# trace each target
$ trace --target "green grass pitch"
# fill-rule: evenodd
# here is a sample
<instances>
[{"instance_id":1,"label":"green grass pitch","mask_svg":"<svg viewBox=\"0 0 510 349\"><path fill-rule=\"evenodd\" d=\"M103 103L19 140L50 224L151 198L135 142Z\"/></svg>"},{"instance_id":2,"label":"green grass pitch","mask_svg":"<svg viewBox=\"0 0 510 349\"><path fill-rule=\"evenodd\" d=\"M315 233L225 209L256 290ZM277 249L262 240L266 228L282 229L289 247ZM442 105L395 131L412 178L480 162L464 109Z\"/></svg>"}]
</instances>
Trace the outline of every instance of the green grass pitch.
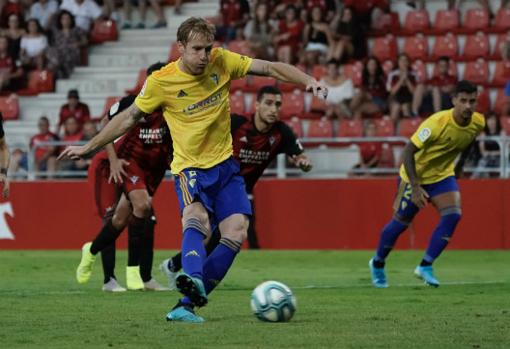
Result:
<instances>
[{"instance_id":1,"label":"green grass pitch","mask_svg":"<svg viewBox=\"0 0 510 349\"><path fill-rule=\"evenodd\" d=\"M128 292L121 294L106 294L101 291L102 275L100 260L96 262L93 278L83 287L75 283L74 272L80 257L80 251L0 251L0 347L6 348L310 348L510 348L510 251L447 251L436 264L436 275L443 284L437 290L425 286L411 274L422 254L416 251L394 251L386 267L391 288L384 290L373 289L370 285L367 263L371 255L369 251L243 251L223 284L211 295L209 305L198 312L207 322L200 325L167 323L164 316L178 298L177 292ZM271 279L283 282L292 288L297 298L297 311L292 322L275 324L259 322L251 313L249 303L250 293L258 283ZM121 251L117 257L117 278L124 286L126 253ZM170 251L156 251L155 265L170 255ZM166 281L155 267L154 276L161 282Z\"/></svg>"}]
</instances>

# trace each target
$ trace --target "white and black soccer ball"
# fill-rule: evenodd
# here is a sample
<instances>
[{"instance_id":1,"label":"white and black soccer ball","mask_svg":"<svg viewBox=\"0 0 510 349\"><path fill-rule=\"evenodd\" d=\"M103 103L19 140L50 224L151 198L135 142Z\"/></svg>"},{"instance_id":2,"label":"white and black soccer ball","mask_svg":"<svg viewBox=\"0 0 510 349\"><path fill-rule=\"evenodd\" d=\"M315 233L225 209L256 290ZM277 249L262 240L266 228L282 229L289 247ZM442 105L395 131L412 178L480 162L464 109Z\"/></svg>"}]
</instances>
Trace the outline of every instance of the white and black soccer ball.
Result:
<instances>
[{"instance_id":1,"label":"white and black soccer ball","mask_svg":"<svg viewBox=\"0 0 510 349\"><path fill-rule=\"evenodd\" d=\"M251 307L254 314L259 320L270 322L288 322L293 316L296 309L296 299L291 290L291 289L282 283L275 281L266 281L255 288L252 293L251 298Z\"/></svg>"}]
</instances>

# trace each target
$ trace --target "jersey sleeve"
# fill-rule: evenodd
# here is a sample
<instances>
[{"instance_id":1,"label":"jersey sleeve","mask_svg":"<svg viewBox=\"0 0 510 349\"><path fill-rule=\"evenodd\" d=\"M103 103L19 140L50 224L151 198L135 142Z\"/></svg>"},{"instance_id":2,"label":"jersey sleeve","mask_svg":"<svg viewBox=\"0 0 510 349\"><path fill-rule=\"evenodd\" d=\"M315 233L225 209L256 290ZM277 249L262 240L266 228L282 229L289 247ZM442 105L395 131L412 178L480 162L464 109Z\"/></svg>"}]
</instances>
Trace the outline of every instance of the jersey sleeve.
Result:
<instances>
[{"instance_id":1,"label":"jersey sleeve","mask_svg":"<svg viewBox=\"0 0 510 349\"><path fill-rule=\"evenodd\" d=\"M150 114L162 106L164 98L163 90L160 85L158 80L151 74L146 80L140 92L135 100L135 104L143 113Z\"/></svg>"},{"instance_id":2,"label":"jersey sleeve","mask_svg":"<svg viewBox=\"0 0 510 349\"><path fill-rule=\"evenodd\" d=\"M414 133L410 139L413 144L419 149L424 148L428 144L434 141L437 137L440 132L440 127L435 119L431 118L427 118L419 127L418 130Z\"/></svg>"},{"instance_id":3,"label":"jersey sleeve","mask_svg":"<svg viewBox=\"0 0 510 349\"><path fill-rule=\"evenodd\" d=\"M291 128L284 123L281 123L279 126L282 137L282 141L281 146L279 152L284 153L289 156L298 155L302 154L305 151L301 143L292 130Z\"/></svg>"},{"instance_id":4,"label":"jersey sleeve","mask_svg":"<svg viewBox=\"0 0 510 349\"><path fill-rule=\"evenodd\" d=\"M231 114L231 132L232 134L238 129L246 122L246 118L240 115L235 114Z\"/></svg>"},{"instance_id":5,"label":"jersey sleeve","mask_svg":"<svg viewBox=\"0 0 510 349\"><path fill-rule=\"evenodd\" d=\"M232 80L239 79L245 76L248 72L252 62L252 58L242 55L233 52L225 49L220 49L222 53L226 68L229 73Z\"/></svg>"},{"instance_id":6,"label":"jersey sleeve","mask_svg":"<svg viewBox=\"0 0 510 349\"><path fill-rule=\"evenodd\" d=\"M136 97L131 95L123 97L120 101L119 101L113 105L112 106L108 112L108 119L110 120L121 112L129 107L134 101Z\"/></svg>"}]
</instances>

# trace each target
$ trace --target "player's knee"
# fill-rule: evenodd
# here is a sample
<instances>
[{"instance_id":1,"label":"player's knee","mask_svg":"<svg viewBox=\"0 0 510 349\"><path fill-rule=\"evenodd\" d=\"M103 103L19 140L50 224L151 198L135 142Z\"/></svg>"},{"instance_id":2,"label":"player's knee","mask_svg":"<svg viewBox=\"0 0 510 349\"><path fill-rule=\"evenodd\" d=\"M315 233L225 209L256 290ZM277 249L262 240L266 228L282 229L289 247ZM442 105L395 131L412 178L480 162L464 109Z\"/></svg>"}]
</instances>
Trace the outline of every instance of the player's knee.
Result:
<instances>
[{"instance_id":1,"label":"player's knee","mask_svg":"<svg viewBox=\"0 0 510 349\"><path fill-rule=\"evenodd\" d=\"M237 241L243 243L247 238L248 222L247 218L246 220L241 220L234 222L222 232L221 236L232 240Z\"/></svg>"},{"instance_id":2,"label":"player's knee","mask_svg":"<svg viewBox=\"0 0 510 349\"><path fill-rule=\"evenodd\" d=\"M111 223L114 228L118 230L120 230L124 228L127 224L128 223L126 217L121 216L123 215L114 214L113 215L111 218Z\"/></svg>"},{"instance_id":3,"label":"player's knee","mask_svg":"<svg viewBox=\"0 0 510 349\"><path fill-rule=\"evenodd\" d=\"M209 221L207 215L203 216L204 215L199 215L197 216L189 216L184 219L183 220L183 233L184 233L189 229L193 229L198 231L204 235L204 239L208 238L211 234Z\"/></svg>"},{"instance_id":4,"label":"player's knee","mask_svg":"<svg viewBox=\"0 0 510 349\"><path fill-rule=\"evenodd\" d=\"M142 217L146 218L151 216L152 212L152 209L151 204L149 200L139 200L137 201L132 203L133 207L133 213L138 217Z\"/></svg>"}]
</instances>

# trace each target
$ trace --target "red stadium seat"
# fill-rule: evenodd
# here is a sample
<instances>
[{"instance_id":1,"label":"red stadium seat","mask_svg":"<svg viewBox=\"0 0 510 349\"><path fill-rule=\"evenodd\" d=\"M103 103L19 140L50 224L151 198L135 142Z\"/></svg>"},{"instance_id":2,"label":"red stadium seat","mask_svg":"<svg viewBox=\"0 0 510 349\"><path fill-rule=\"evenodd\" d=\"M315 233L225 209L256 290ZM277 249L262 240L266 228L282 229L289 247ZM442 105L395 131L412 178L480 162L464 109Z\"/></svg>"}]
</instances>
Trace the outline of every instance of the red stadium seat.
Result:
<instances>
[{"instance_id":1,"label":"red stadium seat","mask_svg":"<svg viewBox=\"0 0 510 349\"><path fill-rule=\"evenodd\" d=\"M418 128L421 123L423 120L420 118L403 118L399 123L399 128L398 135L403 137L410 138Z\"/></svg>"},{"instance_id":2,"label":"red stadium seat","mask_svg":"<svg viewBox=\"0 0 510 349\"><path fill-rule=\"evenodd\" d=\"M410 33L423 32L428 30L430 26L430 20L428 11L424 10L417 10L408 12L405 18L403 29L404 32Z\"/></svg>"},{"instance_id":3,"label":"red stadium seat","mask_svg":"<svg viewBox=\"0 0 510 349\"><path fill-rule=\"evenodd\" d=\"M245 91L247 88L248 82L246 76L245 78L233 80L231 81L230 90L232 91L236 91L240 90Z\"/></svg>"},{"instance_id":4,"label":"red stadium seat","mask_svg":"<svg viewBox=\"0 0 510 349\"><path fill-rule=\"evenodd\" d=\"M377 32L386 32L384 31L395 32L400 29L400 21L398 12L391 12L389 13L385 13L379 16L372 21L372 29Z\"/></svg>"},{"instance_id":5,"label":"red stadium seat","mask_svg":"<svg viewBox=\"0 0 510 349\"><path fill-rule=\"evenodd\" d=\"M132 88L131 89L127 89L125 92L130 95L137 95L142 88L145 81L147 77L146 69L140 69L136 85Z\"/></svg>"},{"instance_id":6,"label":"red stadium seat","mask_svg":"<svg viewBox=\"0 0 510 349\"><path fill-rule=\"evenodd\" d=\"M15 120L19 118L19 113L20 109L18 96L15 94L10 94L12 95L0 97L0 111L2 114L4 120Z\"/></svg>"},{"instance_id":7,"label":"red stadium seat","mask_svg":"<svg viewBox=\"0 0 510 349\"><path fill-rule=\"evenodd\" d=\"M459 12L456 10L437 10L436 14L433 31L434 33L438 34L454 30L458 28L460 23L459 18Z\"/></svg>"},{"instance_id":8,"label":"red stadium seat","mask_svg":"<svg viewBox=\"0 0 510 349\"><path fill-rule=\"evenodd\" d=\"M317 96L312 96L312 99L310 107L310 112L313 113L317 113L322 116L325 112L327 108L327 106L325 101L323 98L315 97Z\"/></svg>"},{"instance_id":9,"label":"red stadium seat","mask_svg":"<svg viewBox=\"0 0 510 349\"><path fill-rule=\"evenodd\" d=\"M312 138L332 138L334 134L333 131L333 125L331 121L326 118L323 118L319 120L311 120L309 123L307 137Z\"/></svg>"},{"instance_id":10,"label":"red stadium seat","mask_svg":"<svg viewBox=\"0 0 510 349\"><path fill-rule=\"evenodd\" d=\"M455 35L451 33L447 33L446 35L436 37L435 40L432 52L432 59L436 59L442 56L453 57L457 56L458 52L458 41Z\"/></svg>"},{"instance_id":11,"label":"red stadium seat","mask_svg":"<svg viewBox=\"0 0 510 349\"><path fill-rule=\"evenodd\" d=\"M378 165L377 167L382 168L394 168L395 166L395 159L392 146L391 145L387 143L383 143L382 148L381 156L379 160Z\"/></svg>"},{"instance_id":12,"label":"red stadium seat","mask_svg":"<svg viewBox=\"0 0 510 349\"><path fill-rule=\"evenodd\" d=\"M362 137L363 135L363 123L361 120L357 120L341 119L339 122L339 132L338 136L341 137Z\"/></svg>"},{"instance_id":13,"label":"red stadium seat","mask_svg":"<svg viewBox=\"0 0 510 349\"><path fill-rule=\"evenodd\" d=\"M479 31L474 35L468 35L464 47L464 51L462 57L463 59L470 60L476 59L481 57L484 58L488 56L490 48L488 36L483 33L484 32Z\"/></svg>"},{"instance_id":14,"label":"red stadium seat","mask_svg":"<svg viewBox=\"0 0 510 349\"><path fill-rule=\"evenodd\" d=\"M250 56L252 55L252 53L249 46L249 42L246 40L233 40L235 41L230 41L227 48L231 51L241 54L241 55Z\"/></svg>"},{"instance_id":15,"label":"red stadium seat","mask_svg":"<svg viewBox=\"0 0 510 349\"><path fill-rule=\"evenodd\" d=\"M327 69L325 65L314 65L312 71L312 75L315 79L319 80L324 76L327 74Z\"/></svg>"},{"instance_id":16,"label":"red stadium seat","mask_svg":"<svg viewBox=\"0 0 510 349\"><path fill-rule=\"evenodd\" d=\"M247 91L256 93L259 89L265 86L275 86L276 84L276 80L270 77L264 76L251 76L249 80L248 79L248 84L245 88L244 90Z\"/></svg>"},{"instance_id":17,"label":"red stadium seat","mask_svg":"<svg viewBox=\"0 0 510 349\"><path fill-rule=\"evenodd\" d=\"M510 62L500 61L495 63L497 64L496 65L493 80L492 78L491 85L494 87L503 87L510 79Z\"/></svg>"},{"instance_id":18,"label":"red stadium seat","mask_svg":"<svg viewBox=\"0 0 510 349\"><path fill-rule=\"evenodd\" d=\"M94 22L90 35L90 42L93 44L97 44L102 43L108 41L118 41L118 32L116 22L112 20L101 20Z\"/></svg>"},{"instance_id":19,"label":"red stadium seat","mask_svg":"<svg viewBox=\"0 0 510 349\"><path fill-rule=\"evenodd\" d=\"M180 56L180 54L178 50L178 44L177 42L173 42L170 48L170 50L168 60L170 62L176 61Z\"/></svg>"},{"instance_id":20,"label":"red stadium seat","mask_svg":"<svg viewBox=\"0 0 510 349\"><path fill-rule=\"evenodd\" d=\"M278 88L283 92L292 92L295 90L299 90L303 91L305 90L305 86L293 84L293 83L282 82L278 81L277 84Z\"/></svg>"},{"instance_id":21,"label":"red stadium seat","mask_svg":"<svg viewBox=\"0 0 510 349\"><path fill-rule=\"evenodd\" d=\"M381 137L390 137L395 135L395 127L394 123L391 119L387 118L383 118L381 119L377 119L373 120L376 126L376 136Z\"/></svg>"},{"instance_id":22,"label":"red stadium seat","mask_svg":"<svg viewBox=\"0 0 510 349\"><path fill-rule=\"evenodd\" d=\"M42 92L54 92L54 77L53 73L49 70L33 70L28 73L28 79L27 88L22 89L16 92L17 94L22 96L35 95Z\"/></svg>"},{"instance_id":23,"label":"red stadium seat","mask_svg":"<svg viewBox=\"0 0 510 349\"><path fill-rule=\"evenodd\" d=\"M477 99L477 106L476 111L485 114L489 113L491 108L490 103L490 99L489 90L487 89L483 89L483 90L479 92Z\"/></svg>"},{"instance_id":24,"label":"red stadium seat","mask_svg":"<svg viewBox=\"0 0 510 349\"><path fill-rule=\"evenodd\" d=\"M238 91L234 93L230 93L230 107L231 113L240 114L244 114L245 112L245 99L244 94L240 91Z\"/></svg>"},{"instance_id":25,"label":"red stadium seat","mask_svg":"<svg viewBox=\"0 0 510 349\"><path fill-rule=\"evenodd\" d=\"M458 69L457 64L454 60L450 60L448 73L456 77L460 74L458 74ZM438 70L437 65L434 65L433 70L432 77L436 76L439 74Z\"/></svg>"},{"instance_id":26,"label":"red stadium seat","mask_svg":"<svg viewBox=\"0 0 510 349\"><path fill-rule=\"evenodd\" d=\"M283 93L282 103L281 114L282 119L286 119L295 116L301 116L305 110L304 95L301 91L297 90L289 93Z\"/></svg>"},{"instance_id":27,"label":"red stadium seat","mask_svg":"<svg viewBox=\"0 0 510 349\"><path fill-rule=\"evenodd\" d=\"M412 69L416 72L417 78L417 82L420 83L424 83L428 81L428 75L426 66L424 62L420 60L417 60L412 63Z\"/></svg>"},{"instance_id":28,"label":"red stadium seat","mask_svg":"<svg viewBox=\"0 0 510 349\"><path fill-rule=\"evenodd\" d=\"M299 138L303 137L303 133L304 134L301 120L297 117L293 117L289 120L286 120L285 122L292 130L296 135Z\"/></svg>"},{"instance_id":29,"label":"red stadium seat","mask_svg":"<svg viewBox=\"0 0 510 349\"><path fill-rule=\"evenodd\" d=\"M499 32L503 32L509 29L510 29L510 8L500 8L497 13L495 19L494 26L490 29L492 29Z\"/></svg>"},{"instance_id":30,"label":"red stadium seat","mask_svg":"<svg viewBox=\"0 0 510 349\"><path fill-rule=\"evenodd\" d=\"M428 56L428 42L427 37L420 33L419 33L414 36L406 37L404 45L404 52L411 60L420 59L425 60Z\"/></svg>"},{"instance_id":31,"label":"red stadium seat","mask_svg":"<svg viewBox=\"0 0 510 349\"><path fill-rule=\"evenodd\" d=\"M386 60L391 60L395 59L398 54L398 49L396 40L394 36L390 34L385 35L387 36L375 38L373 47L372 48L372 55L378 58L382 62Z\"/></svg>"},{"instance_id":32,"label":"red stadium seat","mask_svg":"<svg viewBox=\"0 0 510 349\"><path fill-rule=\"evenodd\" d=\"M496 99L494 105L493 110L498 116L502 116L503 113L506 108L508 111L508 107L510 102L510 97L506 96L503 89L498 89Z\"/></svg>"},{"instance_id":33,"label":"red stadium seat","mask_svg":"<svg viewBox=\"0 0 510 349\"><path fill-rule=\"evenodd\" d=\"M470 81L476 84L484 85L488 83L489 71L489 67L487 62L484 58L480 58L475 61L467 62L465 68L464 74L462 79Z\"/></svg>"},{"instance_id":34,"label":"red stadium seat","mask_svg":"<svg viewBox=\"0 0 510 349\"><path fill-rule=\"evenodd\" d=\"M498 60L502 59L501 53L502 47L505 41L506 41L510 42L510 30L508 33L500 34L497 36L496 43L493 48L493 52L491 53L490 58L492 60Z\"/></svg>"},{"instance_id":35,"label":"red stadium seat","mask_svg":"<svg viewBox=\"0 0 510 349\"><path fill-rule=\"evenodd\" d=\"M480 30L486 30L489 26L489 14L487 10L483 9L469 9L466 13L464 20L463 27L464 31L472 32Z\"/></svg>"},{"instance_id":36,"label":"red stadium seat","mask_svg":"<svg viewBox=\"0 0 510 349\"><path fill-rule=\"evenodd\" d=\"M505 135L510 136L510 116L501 116L500 119L500 123Z\"/></svg>"},{"instance_id":37,"label":"red stadium seat","mask_svg":"<svg viewBox=\"0 0 510 349\"><path fill-rule=\"evenodd\" d=\"M343 74L347 77L351 79L354 85L354 86L358 87L361 86L362 82L362 76L363 64L361 61L357 61L351 64L345 64L343 67Z\"/></svg>"}]
</instances>

